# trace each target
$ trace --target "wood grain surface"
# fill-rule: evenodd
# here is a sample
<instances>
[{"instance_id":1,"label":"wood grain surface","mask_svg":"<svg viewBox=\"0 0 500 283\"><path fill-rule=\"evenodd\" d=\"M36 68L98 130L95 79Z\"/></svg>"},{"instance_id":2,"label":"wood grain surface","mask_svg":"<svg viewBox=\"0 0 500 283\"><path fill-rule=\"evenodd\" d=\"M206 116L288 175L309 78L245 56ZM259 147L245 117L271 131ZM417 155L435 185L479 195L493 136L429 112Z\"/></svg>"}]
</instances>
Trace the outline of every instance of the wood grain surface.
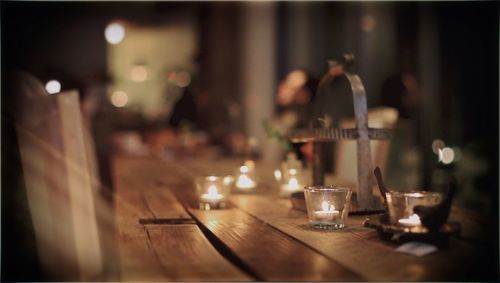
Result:
<instances>
[{"instance_id":1,"label":"wood grain surface","mask_svg":"<svg viewBox=\"0 0 500 283\"><path fill-rule=\"evenodd\" d=\"M204 236L198 227L193 224L155 225L137 225L122 226L118 240L120 244L120 275L121 281L249 281L253 279L241 271L220 255Z\"/></svg>"},{"instance_id":2,"label":"wood grain surface","mask_svg":"<svg viewBox=\"0 0 500 283\"><path fill-rule=\"evenodd\" d=\"M169 278L163 269L152 247L146 231L144 225L136 224L128 224L123 222L118 223L117 236L118 250L119 258L117 259L119 268L119 275L120 281L167 281Z\"/></svg>"},{"instance_id":3,"label":"wood grain surface","mask_svg":"<svg viewBox=\"0 0 500 283\"><path fill-rule=\"evenodd\" d=\"M161 173L153 168L159 163L150 163L153 167L142 166L149 163L140 163L141 159L129 158L119 158L114 160L113 169L116 184L115 203L117 222L117 238L120 254L120 277L122 281L248 281L253 279L228 261L212 246L190 216L172 193L159 184L156 177L151 172ZM164 223L171 223L167 225L157 225Z\"/></svg>"},{"instance_id":4,"label":"wood grain surface","mask_svg":"<svg viewBox=\"0 0 500 283\"><path fill-rule=\"evenodd\" d=\"M236 257L250 273L255 274L258 279L276 281L296 280L313 281L320 280L333 281L348 281L361 279L353 273L331 260L244 212L235 208L220 210L205 211L197 209L194 187L191 178L195 175L191 172L198 172L202 174L215 174L229 170L240 163L236 161L230 162L231 165L225 164L224 168L213 167L205 169L201 168L202 164L198 165L194 163L172 166L168 164L158 164L154 165L145 160L136 159L137 163L129 163L128 166L136 166L144 169L148 163L152 166L147 170L150 174L153 170L169 172L181 181L173 182L177 185L169 188L167 184L171 184L170 175L158 175L157 187L152 186L147 188L143 186L140 192L135 192L130 189L124 192L120 186L120 194L126 197L129 203L137 203L131 207L140 208L139 213L131 214L127 216L148 218L154 214L151 203L157 203L159 207L161 202L154 198L166 194L171 191L175 193L188 209L190 213L206 231L216 239L215 246L224 253L229 253ZM163 210L175 210L176 206L171 205L175 197L169 196L170 203L163 206ZM115 164L118 171L125 165L127 161ZM153 225L147 225L148 232ZM153 241L153 248L158 248ZM127 183L134 184L135 180ZM142 195L148 196L142 199ZM123 205L116 203L119 207ZM165 211L164 215L169 215Z\"/></svg>"},{"instance_id":5,"label":"wood grain surface","mask_svg":"<svg viewBox=\"0 0 500 283\"><path fill-rule=\"evenodd\" d=\"M359 281L360 279L357 275L337 263L314 251L301 243L242 211L236 208L221 210L204 211L194 209L190 211L196 219L250 268L253 272L257 274L259 279L267 281L286 281L290 280L307 281Z\"/></svg>"},{"instance_id":6,"label":"wood grain surface","mask_svg":"<svg viewBox=\"0 0 500 283\"><path fill-rule=\"evenodd\" d=\"M203 160L191 160L179 162L167 162L152 158L119 159L122 172L144 172L146 180L139 181L139 177L130 174L128 184L142 184L142 194L131 194L127 197L134 207L148 206L149 212L132 214L136 219L142 217L152 217L163 214L149 208L154 207L175 211L179 208L178 204L163 204L162 195L170 191L164 199L174 203L176 199L183 208L186 215L194 220L196 224L184 224L180 226L200 227L209 243L228 260L255 279L270 281L347 281L351 280L394 281L446 281L481 280L485 281L495 278L495 268L491 266L492 259L481 261L481 257L493 255L476 243L456 238L450 240L449 247L421 258L396 252L396 244L381 241L375 231L362 226L365 216L350 216L347 228L340 231L317 230L310 227L305 213L291 208L290 199L277 198L277 187L272 184L272 177L265 177L268 182L253 194L233 194L230 198L231 203L229 209L205 211L197 209L197 199L194 193L193 176L212 174L227 174L239 166L243 160L224 160L215 162ZM151 248L159 258L170 258L162 252L171 249L177 236L163 237L169 232L166 227L149 232ZM272 176L273 168L259 164L256 166L268 176ZM477 226L477 221L463 221L466 234L475 235L469 226L471 222ZM452 212L452 218L468 217L462 213ZM147 231L156 225L142 225L135 223ZM161 241L151 240L155 237L160 237ZM179 243L183 243L183 237L179 237ZM175 278L182 281L184 275ZM168 218L169 214L165 211L163 215ZM126 220L122 225L131 225ZM181 225L160 225L164 227ZM167 269L178 264L174 262Z\"/></svg>"},{"instance_id":7,"label":"wood grain surface","mask_svg":"<svg viewBox=\"0 0 500 283\"><path fill-rule=\"evenodd\" d=\"M177 200L174 194L159 183L156 176L150 174L154 171L155 164L150 164L154 166L141 166L149 164L141 161L145 159L125 158L118 158L114 160L113 167L116 190L115 199L115 208L118 221L147 224L154 223L194 223L191 217ZM161 172L156 173L161 174Z\"/></svg>"},{"instance_id":8,"label":"wood grain surface","mask_svg":"<svg viewBox=\"0 0 500 283\"><path fill-rule=\"evenodd\" d=\"M241 271L220 255L205 237L201 231L196 225L190 224L181 224L179 225L146 225L147 234L152 247L170 281L250 281L254 279Z\"/></svg>"},{"instance_id":9,"label":"wood grain surface","mask_svg":"<svg viewBox=\"0 0 500 283\"><path fill-rule=\"evenodd\" d=\"M483 273L482 264L471 262L471 258L479 259L481 254L489 254L483 249L473 244L455 239L451 240L448 248L421 258L406 254L395 252L395 244L380 241L374 230L362 226L363 216L350 216L347 228L340 231L325 231L314 229L309 227L306 214L292 209L288 201L272 199L267 196L252 195L244 198L240 196L232 196L231 201L237 206L272 226L306 244L323 254L347 267L367 280L382 281L417 281L464 280L464 278L480 278L485 280L491 276ZM474 274L468 267L474 266Z\"/></svg>"}]
</instances>

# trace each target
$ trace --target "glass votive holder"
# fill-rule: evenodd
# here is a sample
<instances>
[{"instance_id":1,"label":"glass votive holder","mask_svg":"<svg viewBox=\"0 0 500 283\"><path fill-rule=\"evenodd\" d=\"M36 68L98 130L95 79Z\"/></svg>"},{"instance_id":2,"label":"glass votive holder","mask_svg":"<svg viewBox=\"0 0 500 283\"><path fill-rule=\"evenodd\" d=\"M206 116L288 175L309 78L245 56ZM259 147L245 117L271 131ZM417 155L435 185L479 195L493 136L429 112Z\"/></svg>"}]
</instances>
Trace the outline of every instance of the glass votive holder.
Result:
<instances>
[{"instance_id":1,"label":"glass votive holder","mask_svg":"<svg viewBox=\"0 0 500 283\"><path fill-rule=\"evenodd\" d=\"M397 226L410 228L411 232L425 232L425 230L421 223L419 216L413 211L414 207L420 205L429 207L438 205L444 196L440 193L436 192L420 191L404 192L390 191L386 193L387 205L388 206L390 223Z\"/></svg>"},{"instance_id":2,"label":"glass votive holder","mask_svg":"<svg viewBox=\"0 0 500 283\"><path fill-rule=\"evenodd\" d=\"M235 191L239 193L248 193L253 192L257 185L257 178L255 170L255 164L252 160L247 160L243 165L239 167L235 175L234 182Z\"/></svg>"},{"instance_id":3,"label":"glass votive holder","mask_svg":"<svg viewBox=\"0 0 500 283\"><path fill-rule=\"evenodd\" d=\"M231 182L232 180L230 176L204 176L202 177L196 177L195 180L196 192L198 197L199 203L199 208L203 210L218 209L227 207L227 200L230 194Z\"/></svg>"},{"instance_id":4,"label":"glass votive holder","mask_svg":"<svg viewBox=\"0 0 500 283\"><path fill-rule=\"evenodd\" d=\"M350 188L333 186L309 186L304 188L305 197L309 221L312 227L316 228L337 230L345 227L348 216L352 191Z\"/></svg>"},{"instance_id":5,"label":"glass votive holder","mask_svg":"<svg viewBox=\"0 0 500 283\"><path fill-rule=\"evenodd\" d=\"M294 169L296 168L293 168L284 173L280 184L280 196L283 197L289 197L292 193L300 191L302 191L304 186L303 185L303 177L300 168Z\"/></svg>"}]
</instances>

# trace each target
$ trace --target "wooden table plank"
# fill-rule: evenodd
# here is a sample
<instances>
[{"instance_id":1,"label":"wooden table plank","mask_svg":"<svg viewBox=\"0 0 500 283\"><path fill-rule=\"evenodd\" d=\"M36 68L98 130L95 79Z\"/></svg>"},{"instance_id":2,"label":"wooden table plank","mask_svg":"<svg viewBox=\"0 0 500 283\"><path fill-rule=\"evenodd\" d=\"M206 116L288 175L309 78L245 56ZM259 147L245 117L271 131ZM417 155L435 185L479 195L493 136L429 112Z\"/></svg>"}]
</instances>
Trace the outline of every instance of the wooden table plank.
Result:
<instances>
[{"instance_id":1,"label":"wooden table plank","mask_svg":"<svg viewBox=\"0 0 500 283\"><path fill-rule=\"evenodd\" d=\"M139 224L128 224L123 222L118 225L119 226L117 237L119 260L119 265L120 281L167 281L169 278L164 272L152 248L144 226Z\"/></svg>"},{"instance_id":2,"label":"wooden table plank","mask_svg":"<svg viewBox=\"0 0 500 283\"><path fill-rule=\"evenodd\" d=\"M172 225L129 225L121 228L119 236L120 249L120 277L122 281L249 281L253 279L233 265L220 255L207 240L197 226L193 224L176 224Z\"/></svg>"},{"instance_id":3,"label":"wooden table plank","mask_svg":"<svg viewBox=\"0 0 500 283\"><path fill-rule=\"evenodd\" d=\"M155 176L162 173L154 168L160 163L142 158L114 158L114 176L116 191L114 200L117 219L117 239L120 255L120 266L121 280L126 281L246 281L254 279L233 265L218 253L195 224L190 216L172 193L160 184ZM190 224L141 225L145 223L192 223Z\"/></svg>"},{"instance_id":4,"label":"wooden table plank","mask_svg":"<svg viewBox=\"0 0 500 283\"><path fill-rule=\"evenodd\" d=\"M194 193L194 187L192 182L193 172L197 172L201 174L222 174L239 163L234 161L229 163L223 163L218 166L207 166L202 168L203 164L193 162L178 164L167 170L173 173L176 169L175 177L184 180L182 184L171 188L188 209L189 213L223 245L222 249L228 249L231 254L236 256L247 268L261 280L278 281L296 280L313 281L345 281L360 280L361 278L336 262L312 250L308 247L236 208L206 211L197 209L197 199Z\"/></svg>"},{"instance_id":5,"label":"wooden table plank","mask_svg":"<svg viewBox=\"0 0 500 283\"><path fill-rule=\"evenodd\" d=\"M221 210L204 211L195 209L190 210L194 217L245 263L251 270L257 274L259 279L269 281L360 281L359 277L344 267L307 247L294 239L265 224L236 208Z\"/></svg>"},{"instance_id":6,"label":"wooden table plank","mask_svg":"<svg viewBox=\"0 0 500 283\"><path fill-rule=\"evenodd\" d=\"M148 223L194 223L191 217L186 211L180 202L179 203L175 196L170 190L161 189L159 190L144 190L143 193L144 199L148 207L151 211L153 215L154 219L141 219L141 223L147 224Z\"/></svg>"},{"instance_id":7,"label":"wooden table plank","mask_svg":"<svg viewBox=\"0 0 500 283\"><path fill-rule=\"evenodd\" d=\"M197 209L193 185L193 177L197 175L233 173L239 162L225 160L214 162L203 160L176 162L164 162L150 158L127 160L129 171L139 171L147 177L143 181L131 180L128 184L135 183L142 184L150 182L146 191L151 194L144 197L146 205L153 206L150 200L156 201L156 195L170 187L177 198L200 225L219 251L259 279L266 280L347 280L355 278L359 280L447 280L478 280L487 281L499 275L491 275L499 267L491 267L491 263L498 262L498 259L491 258L481 259L496 252L487 253L475 243L451 238L449 248L421 258L395 252L396 245L381 241L375 231L361 226L365 217L349 217L349 228L339 231L323 231L310 228L305 213L291 209L290 200L276 198L277 187L267 186L256 195L232 195L231 202L237 206L226 210L202 211ZM469 221L462 221L467 235L473 235L474 229L469 227ZM163 201L159 201L155 204L161 207ZM456 217L457 213L452 212L451 218ZM467 217L462 214L458 218Z\"/></svg>"},{"instance_id":8,"label":"wooden table plank","mask_svg":"<svg viewBox=\"0 0 500 283\"><path fill-rule=\"evenodd\" d=\"M309 227L306 214L292 209L288 201L272 199L268 196L251 195L253 196L232 196L231 201L240 208L289 235L305 243L320 252L344 265L369 280L391 281L396 280L463 280L464 276L471 275L469 270L464 269L464 265L468 267L470 258L478 258L476 247L463 241L451 240L450 247L437 253L420 258L394 251L395 245L380 241L375 231L361 226L364 217L349 217L349 227L340 231L329 231L317 230Z\"/></svg>"},{"instance_id":9,"label":"wooden table plank","mask_svg":"<svg viewBox=\"0 0 500 283\"><path fill-rule=\"evenodd\" d=\"M153 167L156 163L152 163L143 158L123 158L118 157L114 159L114 177L116 190L115 199L116 214L119 221L140 222L144 224L151 223L194 223L189 215L171 192L165 189L158 183L157 178L150 173L160 173L147 169ZM142 166L144 161L152 166Z\"/></svg>"},{"instance_id":10,"label":"wooden table plank","mask_svg":"<svg viewBox=\"0 0 500 283\"><path fill-rule=\"evenodd\" d=\"M146 230L152 247L167 275L170 281L251 281L254 279L241 271L221 256L205 237L197 226L192 224L181 224L179 225L146 225Z\"/></svg>"}]
</instances>

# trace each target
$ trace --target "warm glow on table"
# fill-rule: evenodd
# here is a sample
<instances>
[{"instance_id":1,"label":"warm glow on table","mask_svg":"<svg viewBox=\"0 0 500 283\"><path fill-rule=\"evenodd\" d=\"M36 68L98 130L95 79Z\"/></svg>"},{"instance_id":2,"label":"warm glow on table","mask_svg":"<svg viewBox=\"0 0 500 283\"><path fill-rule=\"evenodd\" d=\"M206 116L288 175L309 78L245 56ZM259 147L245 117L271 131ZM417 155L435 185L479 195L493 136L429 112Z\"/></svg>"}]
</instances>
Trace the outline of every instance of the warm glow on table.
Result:
<instances>
[{"instance_id":1,"label":"warm glow on table","mask_svg":"<svg viewBox=\"0 0 500 283\"><path fill-rule=\"evenodd\" d=\"M322 204L322 210L320 211L316 211L314 212L317 219L322 219L329 220L334 219L339 216L339 211L335 209L334 205L329 203L325 201L323 201Z\"/></svg>"}]
</instances>

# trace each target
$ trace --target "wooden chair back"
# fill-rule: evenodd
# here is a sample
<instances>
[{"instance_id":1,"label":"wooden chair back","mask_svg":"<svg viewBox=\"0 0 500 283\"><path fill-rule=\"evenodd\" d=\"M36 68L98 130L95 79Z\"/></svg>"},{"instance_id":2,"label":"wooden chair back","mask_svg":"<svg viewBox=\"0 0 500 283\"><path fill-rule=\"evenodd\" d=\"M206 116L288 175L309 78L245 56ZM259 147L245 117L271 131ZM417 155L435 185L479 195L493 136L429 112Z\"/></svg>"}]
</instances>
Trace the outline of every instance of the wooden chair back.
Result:
<instances>
[{"instance_id":1,"label":"wooden chair back","mask_svg":"<svg viewBox=\"0 0 500 283\"><path fill-rule=\"evenodd\" d=\"M99 279L103 264L94 204L94 192L92 188L92 175L86 147L78 94L76 90L49 95L38 80L27 74L21 73L16 76L16 85L15 122L18 139L25 186L29 206L35 233L39 259L43 270L51 280L85 281Z\"/></svg>"}]
</instances>

